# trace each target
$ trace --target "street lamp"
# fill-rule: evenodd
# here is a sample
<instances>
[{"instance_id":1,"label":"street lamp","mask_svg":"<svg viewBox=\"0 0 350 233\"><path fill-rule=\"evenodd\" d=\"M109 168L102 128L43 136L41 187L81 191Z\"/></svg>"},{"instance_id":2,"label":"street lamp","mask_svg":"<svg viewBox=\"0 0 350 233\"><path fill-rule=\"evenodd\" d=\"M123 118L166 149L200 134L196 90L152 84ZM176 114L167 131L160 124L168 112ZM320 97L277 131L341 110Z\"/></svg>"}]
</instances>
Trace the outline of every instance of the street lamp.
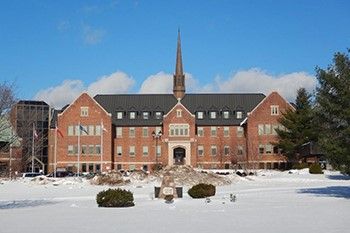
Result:
<instances>
[{"instance_id":1,"label":"street lamp","mask_svg":"<svg viewBox=\"0 0 350 233\"><path fill-rule=\"evenodd\" d=\"M155 139L156 146L155 148L156 164L158 170L158 157L157 152L158 144L158 140L161 138L162 134L161 130L157 132L153 131L152 133L153 139Z\"/></svg>"}]
</instances>

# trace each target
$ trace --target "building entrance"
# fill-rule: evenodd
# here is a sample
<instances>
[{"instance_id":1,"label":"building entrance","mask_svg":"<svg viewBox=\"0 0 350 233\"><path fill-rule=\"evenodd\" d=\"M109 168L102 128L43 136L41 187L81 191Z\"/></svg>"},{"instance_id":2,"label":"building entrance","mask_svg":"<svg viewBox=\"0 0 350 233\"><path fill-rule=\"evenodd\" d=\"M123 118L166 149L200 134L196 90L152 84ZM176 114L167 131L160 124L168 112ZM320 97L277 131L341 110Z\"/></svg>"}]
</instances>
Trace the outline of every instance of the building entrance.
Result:
<instances>
[{"instance_id":1,"label":"building entrance","mask_svg":"<svg viewBox=\"0 0 350 233\"><path fill-rule=\"evenodd\" d=\"M177 165L184 165L185 161L185 155L186 153L184 148L182 148L178 147L179 148L175 148L173 151L174 164Z\"/></svg>"}]
</instances>

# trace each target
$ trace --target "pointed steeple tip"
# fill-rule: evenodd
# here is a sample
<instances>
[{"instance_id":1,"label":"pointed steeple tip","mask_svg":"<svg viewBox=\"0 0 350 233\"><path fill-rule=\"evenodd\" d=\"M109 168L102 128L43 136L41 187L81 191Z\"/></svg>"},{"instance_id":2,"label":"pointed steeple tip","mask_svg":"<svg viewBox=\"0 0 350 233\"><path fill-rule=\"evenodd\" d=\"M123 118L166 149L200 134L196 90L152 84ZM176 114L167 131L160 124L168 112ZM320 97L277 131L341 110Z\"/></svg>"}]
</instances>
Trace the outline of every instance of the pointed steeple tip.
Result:
<instances>
[{"instance_id":1,"label":"pointed steeple tip","mask_svg":"<svg viewBox=\"0 0 350 233\"><path fill-rule=\"evenodd\" d=\"M178 32L177 47L176 65L175 71L175 75L183 75L183 69L182 60L181 45L180 28L178 28Z\"/></svg>"}]
</instances>

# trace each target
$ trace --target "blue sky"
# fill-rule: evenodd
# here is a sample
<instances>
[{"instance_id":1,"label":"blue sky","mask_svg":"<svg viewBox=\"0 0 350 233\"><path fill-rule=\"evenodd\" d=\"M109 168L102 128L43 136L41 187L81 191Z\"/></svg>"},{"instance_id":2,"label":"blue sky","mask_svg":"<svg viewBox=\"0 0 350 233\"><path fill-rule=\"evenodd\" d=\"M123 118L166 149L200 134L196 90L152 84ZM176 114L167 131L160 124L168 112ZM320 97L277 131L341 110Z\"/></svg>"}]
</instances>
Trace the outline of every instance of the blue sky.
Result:
<instances>
[{"instance_id":1,"label":"blue sky","mask_svg":"<svg viewBox=\"0 0 350 233\"><path fill-rule=\"evenodd\" d=\"M338 51L345 52L350 46L350 1L232 1L121 1L20 1L1 1L0 14L0 81L15 81L19 99L42 99L55 106L60 106L72 100L82 91L87 91L92 95L99 93L134 93L171 92L171 75L174 71L176 47L177 29L181 29L182 48L184 67L188 77L187 88L190 92L266 92L277 89L288 99L293 99L296 87L304 86L311 91L316 84L314 78L316 66L325 67L330 64L334 53Z\"/></svg>"}]
</instances>

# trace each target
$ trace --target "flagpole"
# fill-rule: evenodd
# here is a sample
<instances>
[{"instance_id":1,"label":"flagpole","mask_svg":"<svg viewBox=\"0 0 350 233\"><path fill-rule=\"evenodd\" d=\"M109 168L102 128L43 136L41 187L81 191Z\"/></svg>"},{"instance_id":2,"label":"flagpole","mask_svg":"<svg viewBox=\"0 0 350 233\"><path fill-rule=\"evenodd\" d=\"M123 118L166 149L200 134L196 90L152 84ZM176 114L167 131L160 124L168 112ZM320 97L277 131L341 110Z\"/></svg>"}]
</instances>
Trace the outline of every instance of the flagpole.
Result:
<instances>
[{"instance_id":1,"label":"flagpole","mask_svg":"<svg viewBox=\"0 0 350 233\"><path fill-rule=\"evenodd\" d=\"M31 164L32 162L31 166L31 170L33 174L34 170L34 140L35 128L34 123L33 121L33 126L32 141L32 157Z\"/></svg>"},{"instance_id":2,"label":"flagpole","mask_svg":"<svg viewBox=\"0 0 350 233\"><path fill-rule=\"evenodd\" d=\"M57 167L57 124L56 122L55 133L55 143L54 148L55 146L54 155L54 176L56 179Z\"/></svg>"},{"instance_id":3,"label":"flagpole","mask_svg":"<svg viewBox=\"0 0 350 233\"><path fill-rule=\"evenodd\" d=\"M80 167L80 137L81 131L80 120L79 122L78 129L79 127L78 136L78 159L77 157L78 161L78 163L77 172L78 170L77 174L78 172L77 176L79 177Z\"/></svg>"},{"instance_id":4,"label":"flagpole","mask_svg":"<svg viewBox=\"0 0 350 233\"><path fill-rule=\"evenodd\" d=\"M101 120L101 156L100 160L101 158L101 164L100 171L102 174L103 168L103 137L104 127L102 119Z\"/></svg>"}]
</instances>

